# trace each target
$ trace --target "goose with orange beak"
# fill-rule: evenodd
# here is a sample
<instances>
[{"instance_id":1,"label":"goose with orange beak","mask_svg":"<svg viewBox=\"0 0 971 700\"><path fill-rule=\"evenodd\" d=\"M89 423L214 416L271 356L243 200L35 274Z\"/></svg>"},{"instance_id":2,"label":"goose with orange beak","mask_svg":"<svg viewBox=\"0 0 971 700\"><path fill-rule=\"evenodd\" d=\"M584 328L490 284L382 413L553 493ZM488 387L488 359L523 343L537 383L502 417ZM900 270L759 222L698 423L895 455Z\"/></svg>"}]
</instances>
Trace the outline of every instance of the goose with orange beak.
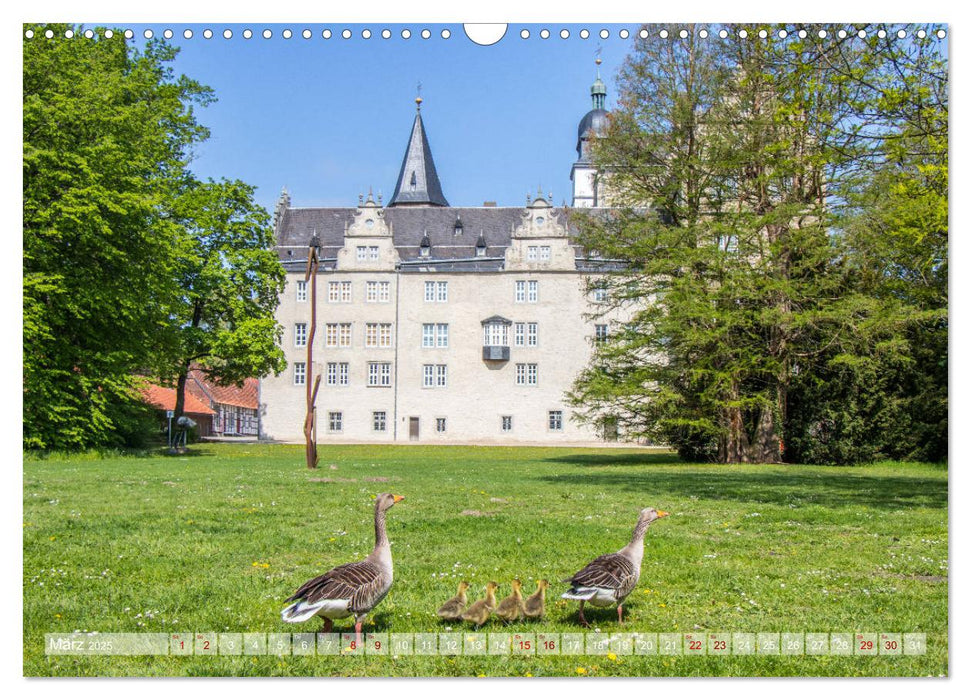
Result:
<instances>
[{"instance_id":1,"label":"goose with orange beak","mask_svg":"<svg viewBox=\"0 0 971 700\"><path fill-rule=\"evenodd\" d=\"M635 588L639 579L642 559L645 533L652 522L670 514L653 508L646 508L641 511L629 543L617 552L603 555L595 559L565 582L572 583L571 588L560 596L565 599L579 601L579 619L582 626L589 627L583 613L585 603L600 607L609 607L616 606L619 624L623 624L623 601Z\"/></svg>"},{"instance_id":2,"label":"goose with orange beak","mask_svg":"<svg viewBox=\"0 0 971 700\"><path fill-rule=\"evenodd\" d=\"M362 561L341 565L305 583L284 602L295 601L281 612L284 622L299 623L320 615L325 621L323 631L330 632L333 626L333 620L354 616L357 641L360 646L362 625L366 615L381 602L390 590L393 580L393 569L391 551L385 524L385 513L398 502L404 500L403 496L383 493L376 497L374 518L375 532L375 544L371 553Z\"/></svg>"}]
</instances>

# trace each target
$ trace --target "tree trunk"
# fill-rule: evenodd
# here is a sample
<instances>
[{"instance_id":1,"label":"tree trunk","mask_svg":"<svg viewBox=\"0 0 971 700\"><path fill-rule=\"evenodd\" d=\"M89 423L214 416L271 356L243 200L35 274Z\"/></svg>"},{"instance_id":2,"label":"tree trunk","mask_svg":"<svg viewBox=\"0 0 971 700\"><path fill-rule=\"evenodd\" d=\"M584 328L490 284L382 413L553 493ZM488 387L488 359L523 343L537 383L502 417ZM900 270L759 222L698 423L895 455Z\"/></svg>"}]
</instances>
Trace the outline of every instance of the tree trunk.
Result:
<instances>
[{"instance_id":1,"label":"tree trunk","mask_svg":"<svg viewBox=\"0 0 971 700\"><path fill-rule=\"evenodd\" d=\"M719 461L723 463L737 463L749 461L749 442L742 411L738 406L731 406L724 409L723 418L726 430L725 435L721 438L719 448ZM732 387L730 400L737 400L740 392L736 382Z\"/></svg>"},{"instance_id":2,"label":"tree trunk","mask_svg":"<svg viewBox=\"0 0 971 700\"><path fill-rule=\"evenodd\" d=\"M185 401L185 394L187 382L187 378L190 365L189 362L185 362L180 369L177 382L176 395L176 401L174 409L174 414L173 421L177 421L184 413Z\"/></svg>"},{"instance_id":3,"label":"tree trunk","mask_svg":"<svg viewBox=\"0 0 971 700\"><path fill-rule=\"evenodd\" d=\"M765 407L760 413L755 435L749 451L750 461L757 463L778 463L780 459L780 441L777 430L776 411L770 407Z\"/></svg>"}]
</instances>

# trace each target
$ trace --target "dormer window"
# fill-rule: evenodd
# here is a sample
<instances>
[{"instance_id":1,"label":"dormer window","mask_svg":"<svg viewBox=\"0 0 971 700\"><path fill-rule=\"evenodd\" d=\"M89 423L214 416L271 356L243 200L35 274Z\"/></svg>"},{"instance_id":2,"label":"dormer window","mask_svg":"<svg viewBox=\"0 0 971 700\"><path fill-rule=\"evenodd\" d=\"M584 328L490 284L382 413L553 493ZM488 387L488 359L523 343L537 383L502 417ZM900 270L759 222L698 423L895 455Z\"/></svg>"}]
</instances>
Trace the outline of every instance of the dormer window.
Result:
<instances>
[{"instance_id":1,"label":"dormer window","mask_svg":"<svg viewBox=\"0 0 971 700\"><path fill-rule=\"evenodd\" d=\"M419 257L426 258L430 256L431 246L430 240L426 232L421 240L419 248Z\"/></svg>"},{"instance_id":2,"label":"dormer window","mask_svg":"<svg viewBox=\"0 0 971 700\"><path fill-rule=\"evenodd\" d=\"M487 247L486 242L484 238L484 234L480 231L480 235L476 243L476 257L483 257L486 255Z\"/></svg>"},{"instance_id":3,"label":"dormer window","mask_svg":"<svg viewBox=\"0 0 971 700\"><path fill-rule=\"evenodd\" d=\"M457 216L454 226L454 236L458 237L463 234L464 227L461 218Z\"/></svg>"}]
</instances>

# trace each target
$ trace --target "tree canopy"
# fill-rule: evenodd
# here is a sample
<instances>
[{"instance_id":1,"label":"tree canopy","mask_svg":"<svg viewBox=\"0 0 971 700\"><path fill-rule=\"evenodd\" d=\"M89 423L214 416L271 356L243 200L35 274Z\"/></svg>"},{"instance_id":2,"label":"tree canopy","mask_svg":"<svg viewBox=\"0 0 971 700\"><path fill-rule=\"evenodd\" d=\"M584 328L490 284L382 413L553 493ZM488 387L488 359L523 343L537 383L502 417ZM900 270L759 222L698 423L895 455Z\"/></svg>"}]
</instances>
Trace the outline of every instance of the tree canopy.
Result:
<instances>
[{"instance_id":1,"label":"tree canopy","mask_svg":"<svg viewBox=\"0 0 971 700\"><path fill-rule=\"evenodd\" d=\"M216 382L221 384L240 383L248 377L283 371L285 359L279 344L283 331L273 316L285 281L285 273L271 247L273 242L268 213L252 201L253 188L239 181L200 182L190 179L172 204L172 217L185 234L178 258L177 277L180 292L169 330L175 339L174 357L168 358L159 371L163 377L174 378L177 384L176 416L182 415L186 379L191 366L198 365Z\"/></svg>"},{"instance_id":2,"label":"tree canopy","mask_svg":"<svg viewBox=\"0 0 971 700\"><path fill-rule=\"evenodd\" d=\"M141 375L171 376L165 364L182 354L188 269L198 260L199 226L211 227L213 237L236 225L197 215L194 229L186 226L189 192L211 194L217 202L236 202L252 223L243 235L256 247L267 246L266 216L250 202L251 191L239 182L194 186L188 166L194 147L208 137L208 130L197 121L195 109L215 99L210 89L182 75L175 76L171 66L177 51L162 41L148 41L142 50L135 49L117 29L109 39L101 28L89 39L72 25L37 25L23 46L23 346L24 446L29 448L70 449L125 443L141 430L138 387ZM220 278L227 317L207 320L211 329L243 328L234 340L216 333L227 377L239 377L238 353L269 349L276 331L264 318L268 302L262 290L247 298L256 285L251 277L266 274L271 288L280 273L262 258L249 269L248 253L238 253L246 262ZM261 320L243 319L252 308ZM74 39L63 38L67 29L75 30Z\"/></svg>"},{"instance_id":3,"label":"tree canopy","mask_svg":"<svg viewBox=\"0 0 971 700\"><path fill-rule=\"evenodd\" d=\"M641 38L619 74L620 100L593 152L610 190L610 212L574 212L582 243L604 257L628 260L627 272L592 281L610 288L608 313L622 306L627 318L596 351L592 363L576 382L570 397L587 421L619 420L628 433L677 446L685 457L726 461L860 461L884 455L941 459L946 452L947 70L938 38L899 40L867 26L865 39L852 35L839 39L833 27L821 39L816 28L778 40L778 27L728 27L728 38L703 39L688 25L685 39Z\"/></svg>"}]
</instances>

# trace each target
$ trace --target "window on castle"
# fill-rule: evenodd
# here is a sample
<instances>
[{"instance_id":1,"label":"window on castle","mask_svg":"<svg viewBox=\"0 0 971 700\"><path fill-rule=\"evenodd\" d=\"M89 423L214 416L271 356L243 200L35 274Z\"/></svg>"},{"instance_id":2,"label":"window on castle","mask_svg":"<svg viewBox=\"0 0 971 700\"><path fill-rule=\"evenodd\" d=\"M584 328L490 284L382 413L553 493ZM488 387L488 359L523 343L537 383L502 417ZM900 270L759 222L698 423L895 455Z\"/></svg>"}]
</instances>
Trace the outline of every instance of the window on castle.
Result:
<instances>
[{"instance_id":1,"label":"window on castle","mask_svg":"<svg viewBox=\"0 0 971 700\"><path fill-rule=\"evenodd\" d=\"M297 362L293 364L293 381L294 385L306 385L306 362Z\"/></svg>"},{"instance_id":2,"label":"window on castle","mask_svg":"<svg viewBox=\"0 0 971 700\"><path fill-rule=\"evenodd\" d=\"M366 323L365 347L376 347L389 348L393 346L392 324L388 323Z\"/></svg>"},{"instance_id":3,"label":"window on castle","mask_svg":"<svg viewBox=\"0 0 971 700\"><path fill-rule=\"evenodd\" d=\"M422 348L448 348L448 324L441 323L437 324L433 323L422 324Z\"/></svg>"},{"instance_id":4,"label":"window on castle","mask_svg":"<svg viewBox=\"0 0 971 700\"><path fill-rule=\"evenodd\" d=\"M499 322L492 322L484 325L483 328L484 333L483 346L508 346L508 328L506 324Z\"/></svg>"},{"instance_id":5,"label":"window on castle","mask_svg":"<svg viewBox=\"0 0 971 700\"><path fill-rule=\"evenodd\" d=\"M563 428L563 414L562 410L550 410L548 413L548 429L551 431L561 431Z\"/></svg>"},{"instance_id":6,"label":"window on castle","mask_svg":"<svg viewBox=\"0 0 971 700\"><path fill-rule=\"evenodd\" d=\"M608 339L608 333L609 329L607 324L595 324L595 333L594 340L596 344L600 344L605 343Z\"/></svg>"},{"instance_id":7,"label":"window on castle","mask_svg":"<svg viewBox=\"0 0 971 700\"><path fill-rule=\"evenodd\" d=\"M328 386L346 386L349 382L349 363L345 362L327 362L326 382Z\"/></svg>"},{"instance_id":8,"label":"window on castle","mask_svg":"<svg viewBox=\"0 0 971 700\"><path fill-rule=\"evenodd\" d=\"M343 427L343 416L342 412L328 412L328 428L330 432L341 432Z\"/></svg>"},{"instance_id":9,"label":"window on castle","mask_svg":"<svg viewBox=\"0 0 971 700\"><path fill-rule=\"evenodd\" d=\"M385 303L390 301L390 282L382 281L368 281L366 284L366 295L365 300L369 303Z\"/></svg>"},{"instance_id":10,"label":"window on castle","mask_svg":"<svg viewBox=\"0 0 971 700\"><path fill-rule=\"evenodd\" d=\"M551 258L551 246L541 246L539 252L539 259L542 261L549 261Z\"/></svg>"},{"instance_id":11,"label":"window on castle","mask_svg":"<svg viewBox=\"0 0 971 700\"><path fill-rule=\"evenodd\" d=\"M367 260L367 246L357 246L356 251L356 259L359 263Z\"/></svg>"},{"instance_id":12,"label":"window on castle","mask_svg":"<svg viewBox=\"0 0 971 700\"><path fill-rule=\"evenodd\" d=\"M538 365L535 363L520 363L516 365L516 384L520 386L536 386L538 382Z\"/></svg>"},{"instance_id":13,"label":"window on castle","mask_svg":"<svg viewBox=\"0 0 971 700\"><path fill-rule=\"evenodd\" d=\"M522 302L534 303L538 301L538 281L534 280L517 280L515 283L515 296L514 298L517 303L524 303Z\"/></svg>"},{"instance_id":14,"label":"window on castle","mask_svg":"<svg viewBox=\"0 0 971 700\"><path fill-rule=\"evenodd\" d=\"M440 365L427 364L423 366L423 377L422 384L423 388L443 388L447 386L447 365L442 364Z\"/></svg>"},{"instance_id":15,"label":"window on castle","mask_svg":"<svg viewBox=\"0 0 971 700\"><path fill-rule=\"evenodd\" d=\"M296 280L296 302L306 302L308 297L307 290L307 280Z\"/></svg>"},{"instance_id":16,"label":"window on castle","mask_svg":"<svg viewBox=\"0 0 971 700\"><path fill-rule=\"evenodd\" d=\"M424 285L424 300L427 302L433 302L444 303L448 301L448 281L426 281Z\"/></svg>"},{"instance_id":17,"label":"window on castle","mask_svg":"<svg viewBox=\"0 0 971 700\"><path fill-rule=\"evenodd\" d=\"M512 432L512 416L504 415L506 416L501 416L501 432Z\"/></svg>"},{"instance_id":18,"label":"window on castle","mask_svg":"<svg viewBox=\"0 0 971 700\"><path fill-rule=\"evenodd\" d=\"M333 281L328 283L328 303L350 303L352 300L352 283L349 281Z\"/></svg>"},{"instance_id":19,"label":"window on castle","mask_svg":"<svg viewBox=\"0 0 971 700\"><path fill-rule=\"evenodd\" d=\"M538 258L538 246L528 246L527 251L527 261L536 261Z\"/></svg>"},{"instance_id":20,"label":"window on castle","mask_svg":"<svg viewBox=\"0 0 971 700\"><path fill-rule=\"evenodd\" d=\"M368 260L375 261L379 260L379 250L378 246L369 246L367 250L368 252Z\"/></svg>"},{"instance_id":21,"label":"window on castle","mask_svg":"<svg viewBox=\"0 0 971 700\"><path fill-rule=\"evenodd\" d=\"M296 323L294 327L294 343L295 347L306 347L308 335L307 323Z\"/></svg>"},{"instance_id":22,"label":"window on castle","mask_svg":"<svg viewBox=\"0 0 971 700\"><path fill-rule=\"evenodd\" d=\"M443 417L438 417L440 418L436 418L436 432L441 433L446 432L447 419Z\"/></svg>"},{"instance_id":23,"label":"window on castle","mask_svg":"<svg viewBox=\"0 0 971 700\"><path fill-rule=\"evenodd\" d=\"M351 323L326 323L325 341L326 347L351 347Z\"/></svg>"},{"instance_id":24,"label":"window on castle","mask_svg":"<svg viewBox=\"0 0 971 700\"><path fill-rule=\"evenodd\" d=\"M389 348L393 346L392 323L381 323L379 329L379 347L385 348Z\"/></svg>"},{"instance_id":25,"label":"window on castle","mask_svg":"<svg viewBox=\"0 0 971 700\"><path fill-rule=\"evenodd\" d=\"M383 362L370 362L368 365L368 386L377 387L387 387L391 386L391 363Z\"/></svg>"},{"instance_id":26,"label":"window on castle","mask_svg":"<svg viewBox=\"0 0 971 700\"><path fill-rule=\"evenodd\" d=\"M517 347L536 347L538 344L538 323L534 322L516 322L514 328L514 342Z\"/></svg>"},{"instance_id":27,"label":"window on castle","mask_svg":"<svg viewBox=\"0 0 971 700\"><path fill-rule=\"evenodd\" d=\"M374 411L372 414L372 429L376 432L386 432L387 428L387 413L384 411Z\"/></svg>"}]
</instances>

